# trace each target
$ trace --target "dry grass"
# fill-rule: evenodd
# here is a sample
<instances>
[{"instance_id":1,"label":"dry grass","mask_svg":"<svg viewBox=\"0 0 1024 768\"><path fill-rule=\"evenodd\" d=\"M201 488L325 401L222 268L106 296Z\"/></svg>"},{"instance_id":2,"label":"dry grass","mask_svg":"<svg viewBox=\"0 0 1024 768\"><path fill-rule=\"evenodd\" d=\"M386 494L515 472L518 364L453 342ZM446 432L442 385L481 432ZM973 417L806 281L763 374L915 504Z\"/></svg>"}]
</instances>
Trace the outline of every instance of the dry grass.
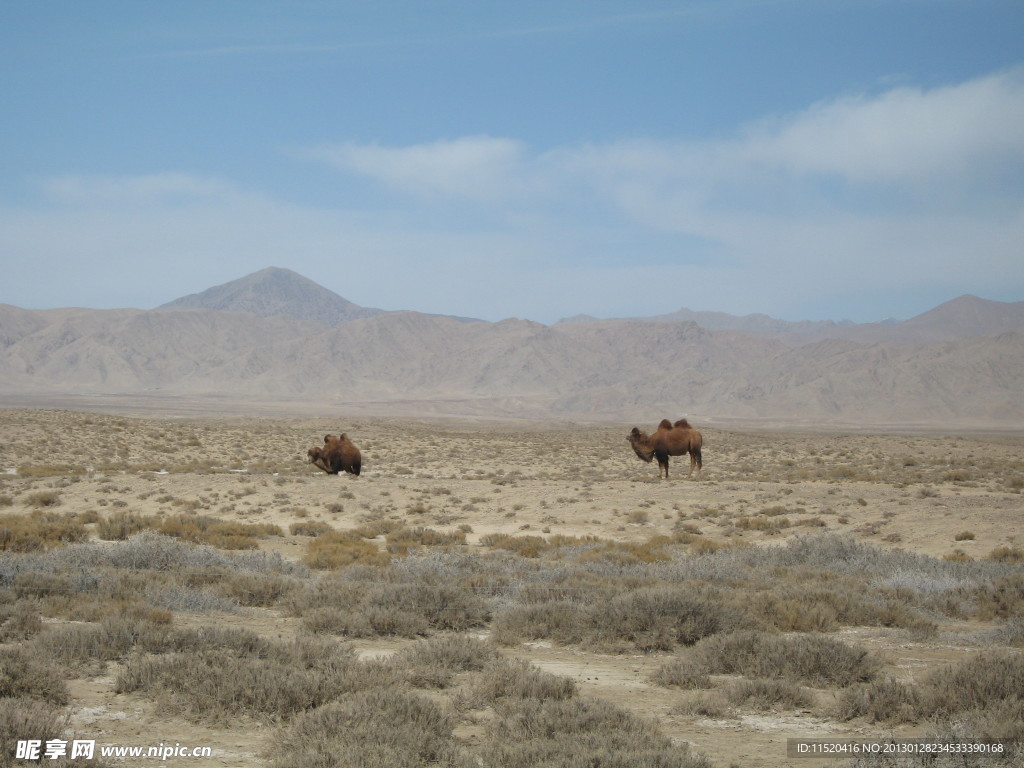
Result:
<instances>
[{"instance_id":1,"label":"dry grass","mask_svg":"<svg viewBox=\"0 0 1024 768\"><path fill-rule=\"evenodd\" d=\"M72 542L83 541L89 537L82 518L74 514L62 515L50 512L37 512L25 515L0 515L0 551L31 552L46 550Z\"/></svg>"},{"instance_id":2,"label":"dry grass","mask_svg":"<svg viewBox=\"0 0 1024 768\"><path fill-rule=\"evenodd\" d=\"M380 551L378 547L354 534L334 531L328 531L313 539L308 545L303 562L310 567L318 569L338 569L356 565L386 565L390 560L390 556Z\"/></svg>"}]
</instances>

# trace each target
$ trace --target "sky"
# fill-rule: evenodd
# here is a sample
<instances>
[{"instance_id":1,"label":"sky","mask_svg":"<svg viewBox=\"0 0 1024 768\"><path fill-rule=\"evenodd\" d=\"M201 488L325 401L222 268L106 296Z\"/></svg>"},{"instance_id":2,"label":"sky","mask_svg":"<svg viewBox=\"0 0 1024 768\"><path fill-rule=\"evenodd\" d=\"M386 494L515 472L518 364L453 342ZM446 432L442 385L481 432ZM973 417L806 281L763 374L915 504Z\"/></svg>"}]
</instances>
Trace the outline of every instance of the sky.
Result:
<instances>
[{"instance_id":1,"label":"sky","mask_svg":"<svg viewBox=\"0 0 1024 768\"><path fill-rule=\"evenodd\" d=\"M515 316L546 323L582 313L604 318L663 314L683 308L804 320L906 319L965 293L1001 301L1024 301L1024 4L1018 0L331 0L170 0L155 4L133 0L0 0L0 302L22 307L150 308L272 266L289 268L362 306L498 319Z\"/></svg>"}]
</instances>

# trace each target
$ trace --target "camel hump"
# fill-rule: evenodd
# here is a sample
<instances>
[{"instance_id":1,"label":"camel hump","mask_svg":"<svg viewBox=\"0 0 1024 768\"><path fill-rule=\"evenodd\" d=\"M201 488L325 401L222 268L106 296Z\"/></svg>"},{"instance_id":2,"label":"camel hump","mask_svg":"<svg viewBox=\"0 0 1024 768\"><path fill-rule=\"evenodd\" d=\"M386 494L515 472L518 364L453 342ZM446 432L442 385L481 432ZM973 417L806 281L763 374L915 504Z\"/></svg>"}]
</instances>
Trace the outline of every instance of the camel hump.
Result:
<instances>
[{"instance_id":1,"label":"camel hump","mask_svg":"<svg viewBox=\"0 0 1024 768\"><path fill-rule=\"evenodd\" d=\"M658 429L670 430L673 426L671 422L667 419L663 419L658 425Z\"/></svg>"},{"instance_id":2,"label":"camel hump","mask_svg":"<svg viewBox=\"0 0 1024 768\"><path fill-rule=\"evenodd\" d=\"M692 428L688 421L684 418L679 420L675 422L674 426L678 428L688 429Z\"/></svg>"}]
</instances>

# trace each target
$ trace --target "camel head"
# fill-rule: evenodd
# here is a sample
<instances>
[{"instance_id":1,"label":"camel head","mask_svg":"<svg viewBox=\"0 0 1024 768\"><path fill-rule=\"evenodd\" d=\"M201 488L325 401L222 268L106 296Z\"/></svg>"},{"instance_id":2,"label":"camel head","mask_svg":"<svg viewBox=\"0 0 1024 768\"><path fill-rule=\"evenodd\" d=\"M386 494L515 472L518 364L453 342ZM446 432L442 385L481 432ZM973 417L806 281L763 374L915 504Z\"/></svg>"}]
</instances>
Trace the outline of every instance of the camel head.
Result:
<instances>
[{"instance_id":1,"label":"camel head","mask_svg":"<svg viewBox=\"0 0 1024 768\"><path fill-rule=\"evenodd\" d=\"M627 438L637 456L642 460L649 463L653 460L654 454L654 449L649 446L649 437L635 426L631 431Z\"/></svg>"},{"instance_id":2,"label":"camel head","mask_svg":"<svg viewBox=\"0 0 1024 768\"><path fill-rule=\"evenodd\" d=\"M307 455L310 463L314 463L322 459L322 451L319 447L309 448Z\"/></svg>"}]
</instances>

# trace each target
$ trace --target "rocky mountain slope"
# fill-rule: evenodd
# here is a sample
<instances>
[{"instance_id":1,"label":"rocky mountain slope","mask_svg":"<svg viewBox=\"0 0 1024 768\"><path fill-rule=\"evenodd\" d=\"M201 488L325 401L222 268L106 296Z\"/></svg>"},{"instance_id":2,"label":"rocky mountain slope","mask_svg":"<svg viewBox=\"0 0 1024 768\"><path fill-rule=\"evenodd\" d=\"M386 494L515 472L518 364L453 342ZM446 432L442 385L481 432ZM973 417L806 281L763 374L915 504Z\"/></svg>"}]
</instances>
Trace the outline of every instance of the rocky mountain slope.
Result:
<instances>
[{"instance_id":1,"label":"rocky mountain slope","mask_svg":"<svg viewBox=\"0 0 1024 768\"><path fill-rule=\"evenodd\" d=\"M274 267L270 267L239 279L161 305L158 309L208 309L233 312L245 312L264 317L285 315L334 327L350 320L383 314L384 310L362 307L290 270Z\"/></svg>"}]
</instances>

